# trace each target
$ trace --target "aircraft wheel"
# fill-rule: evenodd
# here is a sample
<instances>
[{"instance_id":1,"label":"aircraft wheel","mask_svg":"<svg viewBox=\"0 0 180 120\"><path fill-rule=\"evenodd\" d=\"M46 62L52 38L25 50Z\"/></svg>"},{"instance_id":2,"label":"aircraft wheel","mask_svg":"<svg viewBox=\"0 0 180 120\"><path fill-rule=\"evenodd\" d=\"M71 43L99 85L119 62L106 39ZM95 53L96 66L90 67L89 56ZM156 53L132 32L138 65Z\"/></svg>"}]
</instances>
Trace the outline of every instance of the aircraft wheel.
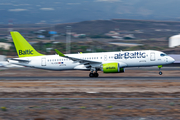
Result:
<instances>
[{"instance_id":1,"label":"aircraft wheel","mask_svg":"<svg viewBox=\"0 0 180 120\"><path fill-rule=\"evenodd\" d=\"M89 77L94 77L94 75L95 74L91 73L90 72Z\"/></svg>"},{"instance_id":2,"label":"aircraft wheel","mask_svg":"<svg viewBox=\"0 0 180 120\"><path fill-rule=\"evenodd\" d=\"M164 74L160 71L159 74L160 75Z\"/></svg>"},{"instance_id":3,"label":"aircraft wheel","mask_svg":"<svg viewBox=\"0 0 180 120\"><path fill-rule=\"evenodd\" d=\"M100 75L98 73L94 73L94 77L98 77Z\"/></svg>"}]
</instances>

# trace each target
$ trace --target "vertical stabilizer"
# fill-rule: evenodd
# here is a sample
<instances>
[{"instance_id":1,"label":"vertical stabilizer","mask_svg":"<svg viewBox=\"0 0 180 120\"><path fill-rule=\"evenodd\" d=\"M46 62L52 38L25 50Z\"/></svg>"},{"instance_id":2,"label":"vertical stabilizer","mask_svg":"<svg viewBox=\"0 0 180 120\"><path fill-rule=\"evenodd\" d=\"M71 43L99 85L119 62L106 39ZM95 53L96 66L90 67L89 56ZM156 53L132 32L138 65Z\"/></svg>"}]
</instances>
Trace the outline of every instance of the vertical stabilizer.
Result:
<instances>
[{"instance_id":1,"label":"vertical stabilizer","mask_svg":"<svg viewBox=\"0 0 180 120\"><path fill-rule=\"evenodd\" d=\"M13 40L17 53L19 57L28 57L39 56L43 56L43 54L38 53L25 39L19 32L13 31L12 30L11 35Z\"/></svg>"}]
</instances>

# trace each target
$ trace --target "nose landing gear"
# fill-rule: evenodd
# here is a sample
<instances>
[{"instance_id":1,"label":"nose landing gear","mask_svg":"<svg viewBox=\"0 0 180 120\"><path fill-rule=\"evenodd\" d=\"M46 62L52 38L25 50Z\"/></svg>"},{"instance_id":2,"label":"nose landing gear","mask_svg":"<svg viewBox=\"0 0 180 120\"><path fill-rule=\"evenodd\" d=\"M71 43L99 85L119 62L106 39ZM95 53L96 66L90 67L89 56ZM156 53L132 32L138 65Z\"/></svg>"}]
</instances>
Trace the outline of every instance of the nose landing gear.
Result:
<instances>
[{"instance_id":1,"label":"nose landing gear","mask_svg":"<svg viewBox=\"0 0 180 120\"><path fill-rule=\"evenodd\" d=\"M160 70L159 75L162 75L162 72Z\"/></svg>"},{"instance_id":2,"label":"nose landing gear","mask_svg":"<svg viewBox=\"0 0 180 120\"><path fill-rule=\"evenodd\" d=\"M164 74L161 72L162 65L158 65L159 71L159 75L160 75Z\"/></svg>"}]
</instances>

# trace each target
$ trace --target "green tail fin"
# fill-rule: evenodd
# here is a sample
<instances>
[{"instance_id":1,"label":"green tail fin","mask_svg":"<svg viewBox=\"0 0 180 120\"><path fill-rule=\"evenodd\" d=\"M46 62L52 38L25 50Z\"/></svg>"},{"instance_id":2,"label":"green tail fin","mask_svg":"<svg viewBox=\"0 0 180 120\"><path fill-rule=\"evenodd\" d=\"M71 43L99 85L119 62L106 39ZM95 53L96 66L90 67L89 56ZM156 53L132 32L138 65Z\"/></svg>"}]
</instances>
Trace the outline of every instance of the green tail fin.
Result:
<instances>
[{"instance_id":1,"label":"green tail fin","mask_svg":"<svg viewBox=\"0 0 180 120\"><path fill-rule=\"evenodd\" d=\"M43 56L43 54L38 53L24 38L19 32L13 31L11 33L12 38L16 48L17 53L19 57L28 57L39 56Z\"/></svg>"}]
</instances>

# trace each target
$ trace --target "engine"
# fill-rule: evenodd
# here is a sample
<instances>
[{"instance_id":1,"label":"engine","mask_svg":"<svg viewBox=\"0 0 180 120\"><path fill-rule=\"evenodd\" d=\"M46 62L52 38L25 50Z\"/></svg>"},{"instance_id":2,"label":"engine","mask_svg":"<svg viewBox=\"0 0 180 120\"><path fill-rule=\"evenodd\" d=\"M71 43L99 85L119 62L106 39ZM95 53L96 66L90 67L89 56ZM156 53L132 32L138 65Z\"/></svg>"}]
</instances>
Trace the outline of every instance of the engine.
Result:
<instances>
[{"instance_id":1,"label":"engine","mask_svg":"<svg viewBox=\"0 0 180 120\"><path fill-rule=\"evenodd\" d=\"M102 64L101 70L105 73L121 73L125 72L125 68L123 67L121 67L120 63L104 63L106 64Z\"/></svg>"}]
</instances>

